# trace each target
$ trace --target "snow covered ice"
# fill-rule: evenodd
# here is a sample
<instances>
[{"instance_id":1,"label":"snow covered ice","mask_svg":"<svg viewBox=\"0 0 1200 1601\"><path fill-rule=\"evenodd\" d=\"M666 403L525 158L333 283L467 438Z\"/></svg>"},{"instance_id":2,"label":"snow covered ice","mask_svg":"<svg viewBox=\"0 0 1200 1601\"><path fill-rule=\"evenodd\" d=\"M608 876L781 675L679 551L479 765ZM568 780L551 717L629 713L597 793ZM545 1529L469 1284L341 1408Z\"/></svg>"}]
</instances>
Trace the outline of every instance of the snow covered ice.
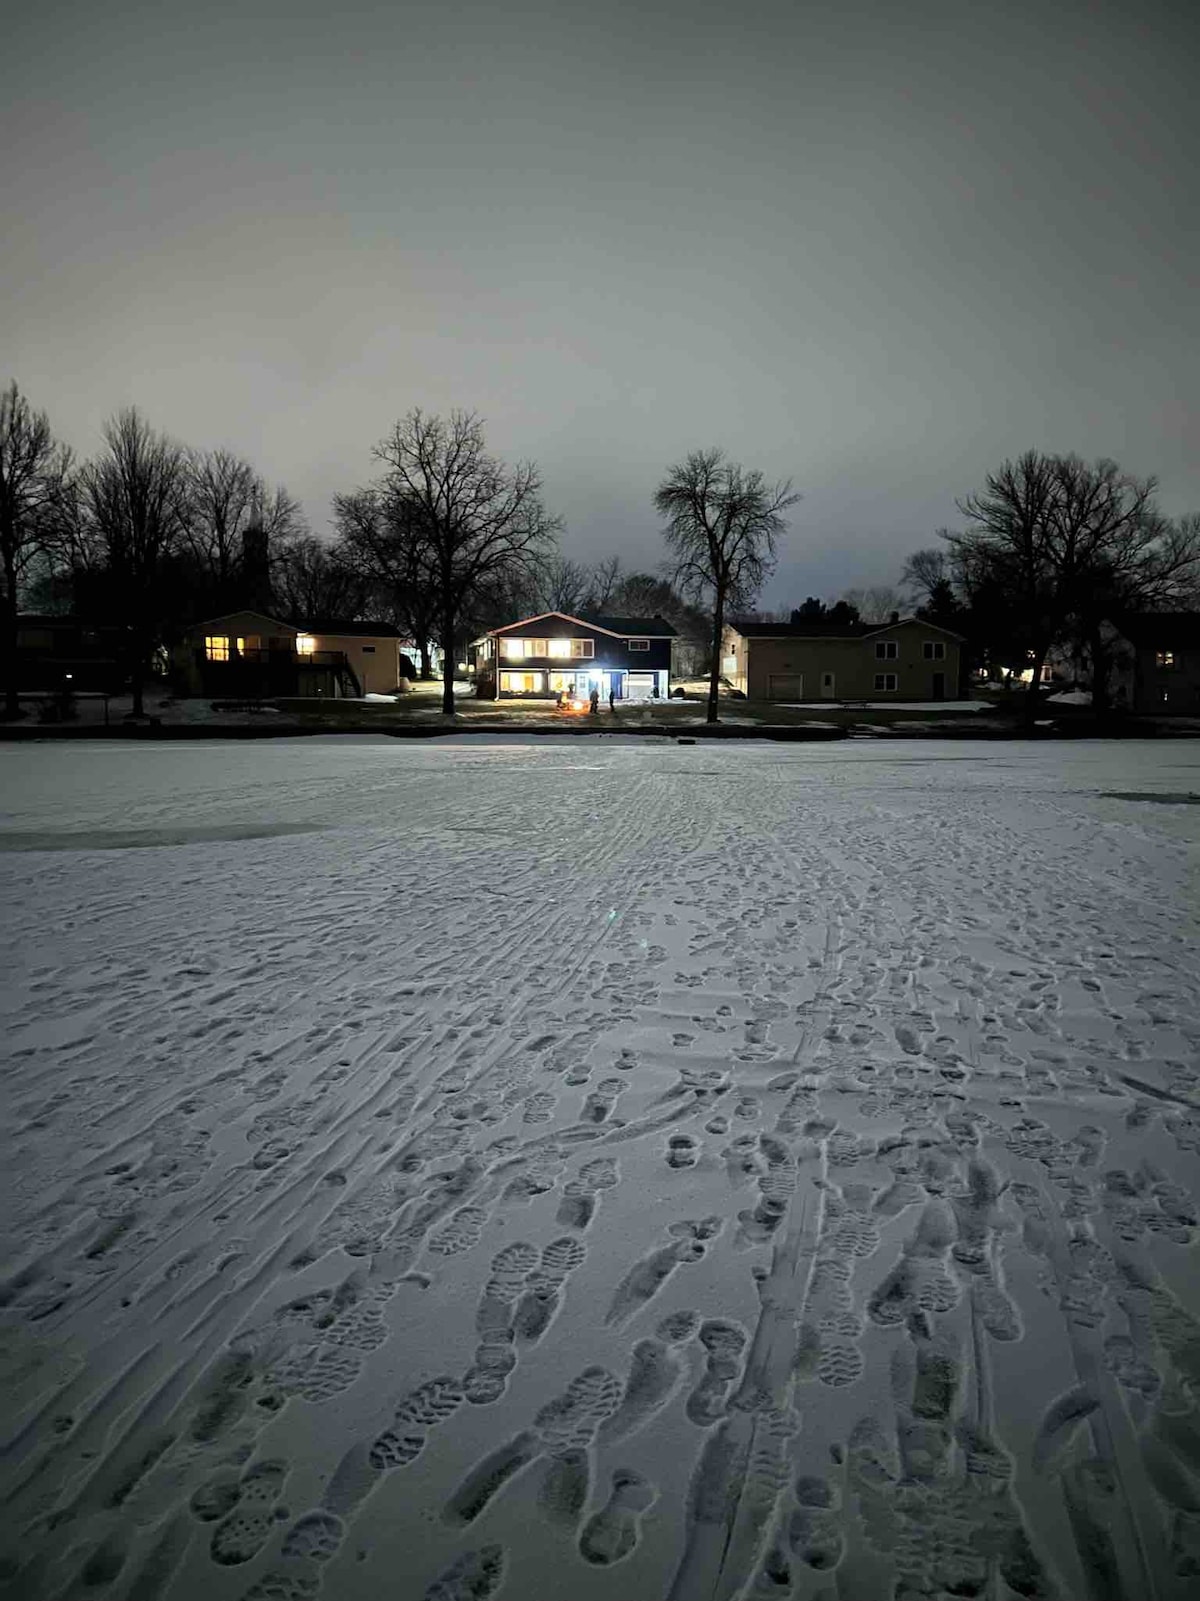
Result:
<instances>
[{"instance_id":1,"label":"snow covered ice","mask_svg":"<svg viewBox=\"0 0 1200 1601\"><path fill-rule=\"evenodd\" d=\"M1196 1254L1200 1079L1197 743L657 743L619 739L341 739L0 746L6 1232L0 1330L6 1408L0 1593L24 1597L422 1599L831 1597L974 1595L1183 1601L1200 1575L1200 1314Z\"/></svg>"}]
</instances>

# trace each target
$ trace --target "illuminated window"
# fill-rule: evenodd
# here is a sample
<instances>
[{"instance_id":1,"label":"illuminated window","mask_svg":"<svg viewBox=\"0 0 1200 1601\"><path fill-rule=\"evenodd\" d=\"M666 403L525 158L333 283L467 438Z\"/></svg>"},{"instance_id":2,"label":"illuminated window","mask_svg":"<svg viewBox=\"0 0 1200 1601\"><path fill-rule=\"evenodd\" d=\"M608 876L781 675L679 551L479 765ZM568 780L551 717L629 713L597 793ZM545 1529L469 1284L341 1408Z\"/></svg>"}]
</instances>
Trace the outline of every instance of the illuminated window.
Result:
<instances>
[{"instance_id":1,"label":"illuminated window","mask_svg":"<svg viewBox=\"0 0 1200 1601\"><path fill-rule=\"evenodd\" d=\"M945 659L945 644L941 641L925 641L923 647L923 655L925 660L932 660L941 661Z\"/></svg>"},{"instance_id":2,"label":"illuminated window","mask_svg":"<svg viewBox=\"0 0 1200 1601\"><path fill-rule=\"evenodd\" d=\"M315 653L316 647L315 637L304 634L296 636L295 645L296 652L301 655L311 655Z\"/></svg>"},{"instance_id":3,"label":"illuminated window","mask_svg":"<svg viewBox=\"0 0 1200 1601\"><path fill-rule=\"evenodd\" d=\"M560 639L551 639L548 643L548 653L551 658L556 659L568 658L572 654L570 640L562 638Z\"/></svg>"},{"instance_id":4,"label":"illuminated window","mask_svg":"<svg viewBox=\"0 0 1200 1601\"><path fill-rule=\"evenodd\" d=\"M540 693L543 688L545 675L540 672L514 672L502 671L500 675L500 686L502 692L521 694Z\"/></svg>"},{"instance_id":5,"label":"illuminated window","mask_svg":"<svg viewBox=\"0 0 1200 1601\"><path fill-rule=\"evenodd\" d=\"M525 640L506 638L500 643L503 657L508 660L523 660L525 656Z\"/></svg>"},{"instance_id":6,"label":"illuminated window","mask_svg":"<svg viewBox=\"0 0 1200 1601\"><path fill-rule=\"evenodd\" d=\"M580 658L594 658L594 641L587 639L571 639L571 657Z\"/></svg>"},{"instance_id":7,"label":"illuminated window","mask_svg":"<svg viewBox=\"0 0 1200 1601\"><path fill-rule=\"evenodd\" d=\"M874 691L895 691L898 686L898 676L894 673L882 673L874 675Z\"/></svg>"},{"instance_id":8,"label":"illuminated window","mask_svg":"<svg viewBox=\"0 0 1200 1601\"><path fill-rule=\"evenodd\" d=\"M243 637L238 637L236 640L236 650L238 655L242 655L245 653L246 641Z\"/></svg>"},{"instance_id":9,"label":"illuminated window","mask_svg":"<svg viewBox=\"0 0 1200 1601\"><path fill-rule=\"evenodd\" d=\"M1177 664L1177 660L1175 652L1168 650L1157 652L1155 658L1155 664L1157 668L1164 669L1169 669L1174 668Z\"/></svg>"},{"instance_id":10,"label":"illuminated window","mask_svg":"<svg viewBox=\"0 0 1200 1601\"><path fill-rule=\"evenodd\" d=\"M893 641L877 642L875 646L875 655L877 660L896 660L898 656L898 643Z\"/></svg>"},{"instance_id":11,"label":"illuminated window","mask_svg":"<svg viewBox=\"0 0 1200 1601\"><path fill-rule=\"evenodd\" d=\"M548 641L544 639L531 639L526 642L526 653L528 657L537 658L545 658L548 653Z\"/></svg>"},{"instance_id":12,"label":"illuminated window","mask_svg":"<svg viewBox=\"0 0 1200 1601\"><path fill-rule=\"evenodd\" d=\"M649 651L650 647L650 639L635 639L631 638L628 642L629 651Z\"/></svg>"},{"instance_id":13,"label":"illuminated window","mask_svg":"<svg viewBox=\"0 0 1200 1601\"><path fill-rule=\"evenodd\" d=\"M205 636L205 654L207 660L215 662L228 662L230 658L230 642L228 636Z\"/></svg>"}]
</instances>

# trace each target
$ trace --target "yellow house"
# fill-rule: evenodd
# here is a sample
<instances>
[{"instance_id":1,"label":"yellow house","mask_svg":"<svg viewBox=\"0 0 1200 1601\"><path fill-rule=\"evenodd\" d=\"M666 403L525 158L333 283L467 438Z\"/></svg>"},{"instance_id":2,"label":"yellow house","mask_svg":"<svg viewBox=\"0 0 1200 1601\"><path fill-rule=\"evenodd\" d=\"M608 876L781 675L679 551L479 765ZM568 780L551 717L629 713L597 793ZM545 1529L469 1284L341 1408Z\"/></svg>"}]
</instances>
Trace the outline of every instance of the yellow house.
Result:
<instances>
[{"instance_id":1,"label":"yellow house","mask_svg":"<svg viewBox=\"0 0 1200 1601\"><path fill-rule=\"evenodd\" d=\"M249 609L191 624L172 652L173 676L182 693L209 696L306 696L351 697L396 691L400 678L400 632L391 623L325 618L306 625L292 624Z\"/></svg>"},{"instance_id":2,"label":"yellow house","mask_svg":"<svg viewBox=\"0 0 1200 1601\"><path fill-rule=\"evenodd\" d=\"M888 623L831 623L821 618L787 624L749 623L725 628L720 676L750 699L787 702L822 701L935 701L959 696L961 636L918 618L894 615Z\"/></svg>"}]
</instances>

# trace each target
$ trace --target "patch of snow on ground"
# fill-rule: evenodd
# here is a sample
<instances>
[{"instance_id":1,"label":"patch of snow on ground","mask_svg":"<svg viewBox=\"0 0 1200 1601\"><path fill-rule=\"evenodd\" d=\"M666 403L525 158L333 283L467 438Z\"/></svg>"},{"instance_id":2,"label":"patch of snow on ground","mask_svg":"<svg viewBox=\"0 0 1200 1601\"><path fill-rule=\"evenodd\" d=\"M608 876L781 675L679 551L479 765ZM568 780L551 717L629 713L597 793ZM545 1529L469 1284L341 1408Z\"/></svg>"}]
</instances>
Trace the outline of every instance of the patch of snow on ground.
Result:
<instances>
[{"instance_id":1,"label":"patch of snow on ground","mask_svg":"<svg viewBox=\"0 0 1200 1601\"><path fill-rule=\"evenodd\" d=\"M1200 744L714 744L500 735L422 743L372 737L0 747L0 1036L5 1040L5 1234L0 1355L8 1405L0 1572L19 1597L366 1598L814 1596L835 1575L839 1597L963 1594L1186 1596L1192 1581L1200 1312L1195 1261L1200 1133L1199 807L1142 803L1200 789Z\"/></svg>"}]
</instances>

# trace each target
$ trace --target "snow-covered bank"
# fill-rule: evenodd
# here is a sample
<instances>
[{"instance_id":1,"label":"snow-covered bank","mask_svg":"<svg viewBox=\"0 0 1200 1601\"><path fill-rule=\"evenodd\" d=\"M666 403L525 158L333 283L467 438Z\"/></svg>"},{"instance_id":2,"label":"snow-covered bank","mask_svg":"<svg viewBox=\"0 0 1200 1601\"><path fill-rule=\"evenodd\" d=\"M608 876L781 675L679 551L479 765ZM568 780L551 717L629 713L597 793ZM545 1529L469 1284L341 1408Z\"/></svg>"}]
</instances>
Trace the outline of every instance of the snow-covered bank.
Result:
<instances>
[{"instance_id":1,"label":"snow-covered bank","mask_svg":"<svg viewBox=\"0 0 1200 1601\"><path fill-rule=\"evenodd\" d=\"M1200 1325L1194 1245L1200 1110L1198 916L1200 745L724 744L474 735L427 744L373 737L189 744L0 746L0 948L4 976L6 1238L0 1351L11 1420L4 1463L6 1593L41 1598L517 1598L885 1597L903 1574L912 1592L1098 1596L1107 1539L1124 1595L1183 1601L1195 1552Z\"/></svg>"}]
</instances>

